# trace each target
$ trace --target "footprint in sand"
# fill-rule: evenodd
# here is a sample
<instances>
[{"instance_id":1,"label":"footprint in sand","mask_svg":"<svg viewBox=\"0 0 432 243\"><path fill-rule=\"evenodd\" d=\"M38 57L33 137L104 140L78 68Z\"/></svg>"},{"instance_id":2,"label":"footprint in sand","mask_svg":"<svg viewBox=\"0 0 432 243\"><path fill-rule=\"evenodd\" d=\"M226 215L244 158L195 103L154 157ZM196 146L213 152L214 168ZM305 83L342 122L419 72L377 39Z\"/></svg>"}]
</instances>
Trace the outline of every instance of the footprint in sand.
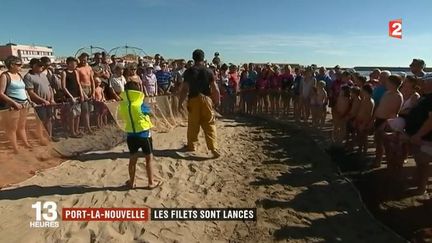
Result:
<instances>
[{"instance_id":1,"label":"footprint in sand","mask_svg":"<svg viewBox=\"0 0 432 243\"><path fill-rule=\"evenodd\" d=\"M84 222L80 224L80 229L83 229L87 227L88 223L89 222Z\"/></svg>"},{"instance_id":2,"label":"footprint in sand","mask_svg":"<svg viewBox=\"0 0 432 243\"><path fill-rule=\"evenodd\" d=\"M94 231L94 230L89 229L90 235L90 242L92 243L96 242L96 235Z\"/></svg>"},{"instance_id":3,"label":"footprint in sand","mask_svg":"<svg viewBox=\"0 0 432 243\"><path fill-rule=\"evenodd\" d=\"M194 168L193 164L189 164L188 166L189 170L193 173L196 173L198 171Z\"/></svg>"},{"instance_id":4,"label":"footprint in sand","mask_svg":"<svg viewBox=\"0 0 432 243\"><path fill-rule=\"evenodd\" d=\"M102 178L106 176L106 169L103 169L102 173L101 174L100 178Z\"/></svg>"},{"instance_id":5,"label":"footprint in sand","mask_svg":"<svg viewBox=\"0 0 432 243\"><path fill-rule=\"evenodd\" d=\"M80 199L74 199L72 203L72 207L78 204L79 200Z\"/></svg>"},{"instance_id":6,"label":"footprint in sand","mask_svg":"<svg viewBox=\"0 0 432 243\"><path fill-rule=\"evenodd\" d=\"M126 232L128 228L126 223L122 222L119 223L118 232L123 235L126 233Z\"/></svg>"},{"instance_id":7,"label":"footprint in sand","mask_svg":"<svg viewBox=\"0 0 432 243\"><path fill-rule=\"evenodd\" d=\"M173 173L175 172L175 169L173 165L171 163L168 168L169 168L170 172Z\"/></svg>"}]
</instances>

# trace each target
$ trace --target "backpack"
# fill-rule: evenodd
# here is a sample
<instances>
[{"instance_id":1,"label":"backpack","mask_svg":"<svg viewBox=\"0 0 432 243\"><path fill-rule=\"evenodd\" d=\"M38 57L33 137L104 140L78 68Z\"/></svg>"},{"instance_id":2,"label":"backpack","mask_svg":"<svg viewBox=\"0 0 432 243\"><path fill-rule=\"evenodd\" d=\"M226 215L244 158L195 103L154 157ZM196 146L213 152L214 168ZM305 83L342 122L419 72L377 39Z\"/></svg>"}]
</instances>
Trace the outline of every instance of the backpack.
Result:
<instances>
[{"instance_id":1,"label":"backpack","mask_svg":"<svg viewBox=\"0 0 432 243\"><path fill-rule=\"evenodd\" d=\"M0 77L5 74L6 78L6 82L5 93L6 94L9 87L11 83L11 77L8 71L6 71L2 73L1 72ZM9 107L7 103L5 101L1 100L0 101L0 110L8 109ZM21 79L22 81L23 79L23 78L20 73L18 73Z\"/></svg>"}]
</instances>

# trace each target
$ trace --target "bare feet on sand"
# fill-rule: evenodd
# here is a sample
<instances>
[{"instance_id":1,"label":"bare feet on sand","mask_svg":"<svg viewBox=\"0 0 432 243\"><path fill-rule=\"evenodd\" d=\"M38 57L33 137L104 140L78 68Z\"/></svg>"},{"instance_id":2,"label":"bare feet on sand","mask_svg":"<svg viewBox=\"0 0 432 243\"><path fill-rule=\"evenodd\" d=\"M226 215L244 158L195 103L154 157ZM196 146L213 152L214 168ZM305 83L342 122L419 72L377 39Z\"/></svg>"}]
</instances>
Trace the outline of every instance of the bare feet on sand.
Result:
<instances>
[{"instance_id":1,"label":"bare feet on sand","mask_svg":"<svg viewBox=\"0 0 432 243\"><path fill-rule=\"evenodd\" d=\"M125 183L125 186L130 189L134 189L136 186L136 184L135 183L131 183L130 179L129 181L128 179Z\"/></svg>"}]
</instances>

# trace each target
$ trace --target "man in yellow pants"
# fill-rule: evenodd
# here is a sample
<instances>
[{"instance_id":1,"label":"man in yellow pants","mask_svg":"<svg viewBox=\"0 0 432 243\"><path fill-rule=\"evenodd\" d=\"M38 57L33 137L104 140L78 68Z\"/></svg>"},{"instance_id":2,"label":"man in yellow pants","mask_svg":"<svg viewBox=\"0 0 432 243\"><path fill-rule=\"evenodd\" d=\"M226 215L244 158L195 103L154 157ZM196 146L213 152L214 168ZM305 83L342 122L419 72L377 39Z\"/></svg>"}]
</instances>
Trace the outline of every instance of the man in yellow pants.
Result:
<instances>
[{"instance_id":1,"label":"man in yellow pants","mask_svg":"<svg viewBox=\"0 0 432 243\"><path fill-rule=\"evenodd\" d=\"M183 102L188 94L188 101L187 105L188 111L187 147L188 151L195 151L195 144L198 140L198 136L200 127L203 129L208 149L210 150L215 158L220 157L220 153L218 149L217 142L215 119L213 108L213 104L218 105L219 103L219 91L216 85L213 72L204 65L204 52L198 49L193 52L193 59L196 64L184 72L184 81L181 88L179 103L179 111L183 110Z\"/></svg>"}]
</instances>

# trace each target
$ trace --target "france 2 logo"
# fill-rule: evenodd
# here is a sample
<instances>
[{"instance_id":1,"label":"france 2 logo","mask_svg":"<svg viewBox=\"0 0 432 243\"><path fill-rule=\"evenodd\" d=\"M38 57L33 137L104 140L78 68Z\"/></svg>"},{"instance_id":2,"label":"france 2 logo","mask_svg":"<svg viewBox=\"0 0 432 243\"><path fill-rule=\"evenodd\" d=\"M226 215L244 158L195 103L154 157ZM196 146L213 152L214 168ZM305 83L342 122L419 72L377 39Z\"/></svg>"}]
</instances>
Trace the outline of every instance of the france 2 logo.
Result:
<instances>
[{"instance_id":1,"label":"france 2 logo","mask_svg":"<svg viewBox=\"0 0 432 243\"><path fill-rule=\"evenodd\" d=\"M398 20L393 20L389 21L389 35L390 37L402 39L402 19L396 19Z\"/></svg>"},{"instance_id":2,"label":"france 2 logo","mask_svg":"<svg viewBox=\"0 0 432 243\"><path fill-rule=\"evenodd\" d=\"M59 227L59 223L57 220L58 216L57 207L57 203L56 203L52 201L40 202L42 201L37 201L37 202L31 205L34 210L35 208L35 221L30 222L30 227L33 228L54 228ZM41 212L44 211L46 212Z\"/></svg>"}]
</instances>

